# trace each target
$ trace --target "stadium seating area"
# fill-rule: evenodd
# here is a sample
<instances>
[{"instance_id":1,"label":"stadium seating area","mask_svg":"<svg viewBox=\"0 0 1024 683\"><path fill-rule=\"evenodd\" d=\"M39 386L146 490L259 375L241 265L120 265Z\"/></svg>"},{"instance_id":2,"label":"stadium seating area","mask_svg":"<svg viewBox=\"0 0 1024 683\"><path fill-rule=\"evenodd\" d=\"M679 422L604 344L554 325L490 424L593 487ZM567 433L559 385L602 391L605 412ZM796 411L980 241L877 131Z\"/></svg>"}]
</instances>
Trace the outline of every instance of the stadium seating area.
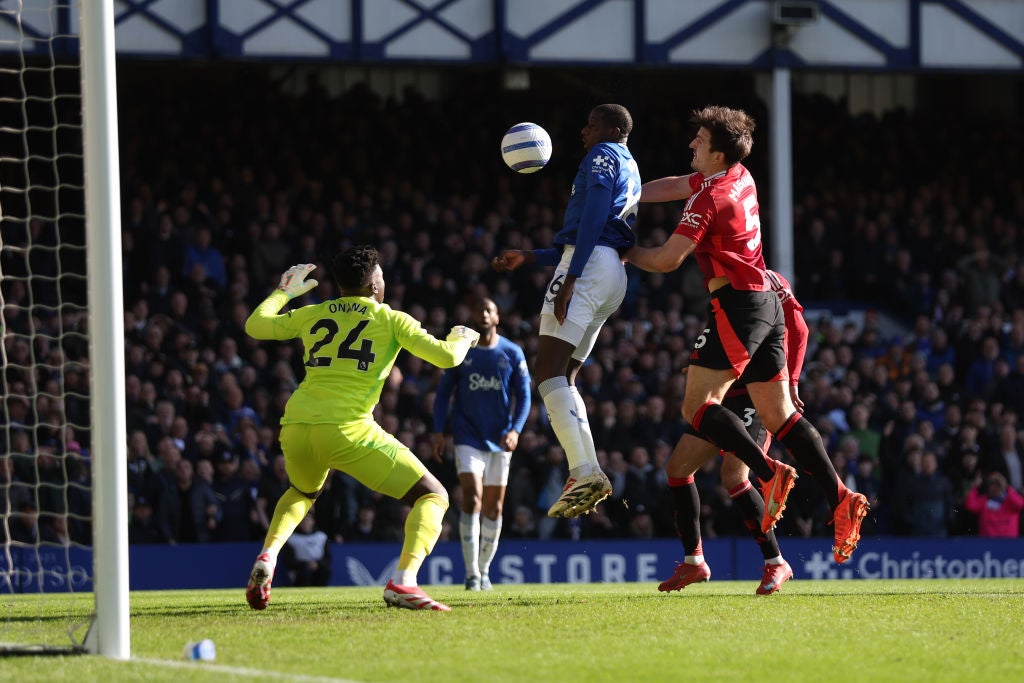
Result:
<instances>
[{"instance_id":1,"label":"stadium seating area","mask_svg":"<svg viewBox=\"0 0 1024 683\"><path fill-rule=\"evenodd\" d=\"M121 123L128 447L133 543L260 540L286 481L276 433L283 405L303 374L301 345L257 342L244 335L243 322L288 266L302 262L325 264L341 246L371 242L383 252L388 304L411 313L436 335L469 320L468 303L481 294L495 299L502 314L502 332L534 355L544 268L499 275L489 269L490 258L504 247L548 246L559 224L578 155L571 146L590 106L601 102L583 93L544 100L545 112L527 110L522 96L468 90L436 103L409 91L401 101L383 101L360 87L335 100L314 89L301 96L271 101L255 76L230 100L211 93L122 89ZM802 96L794 102L796 294L814 315L801 390L807 413L825 438L838 471L873 503L864 533L935 536L977 534L979 521L962 504L974 486L997 497L999 480L1019 491L1024 487L1024 264L1021 260L1024 184L1015 174L1023 141L1016 125L900 114L851 118L838 103ZM548 519L543 513L564 482L566 464L537 399L514 458L506 503L505 536L552 538L652 537L674 535L663 467L682 428L679 412L687 355L702 321L706 296L695 268L690 264L667 276L632 272L626 302L604 331L579 383L615 495L594 514L574 522ZM6 485L87 480L88 435L47 429L66 420L87 425L88 404L69 383L86 386L87 374L72 372L51 392L66 401L7 402L7 420L23 438L0 470ZM403 508L338 473L315 507L318 526L337 542L400 538ZM431 405L439 371L403 353L376 411L379 422L428 461ZM645 178L688 171L686 101L641 107L628 103L637 122L631 146ZM543 120L556 144L551 166L535 176L517 176L502 165L496 147L505 126L526 119ZM68 500L39 500L40 527L11 530L21 540L87 539L87 524L65 524L65 509L87 515L89 499L73 486ZM712 461L698 476L707 537L745 533ZM781 525L783 535L831 535L825 503L809 477L802 477ZM678 207L644 205L639 218L641 242L660 243L673 228ZM14 312L56 294L4 288L5 317L12 331L31 327ZM762 216L769 215L766 129L749 164L761 186ZM46 358L49 350L9 340L8 359ZM451 461L432 467L458 501L457 479ZM31 225L34 244L56 243L57 225ZM335 290L322 270L311 300L331 298ZM84 359L84 344L72 334L63 358ZM59 329L84 331L83 319L61 319ZM882 313L903 324L894 331L880 323ZM457 525L458 504L452 504L447 533ZM42 254L32 272L52 266ZM28 514L35 501L15 500Z\"/></svg>"}]
</instances>

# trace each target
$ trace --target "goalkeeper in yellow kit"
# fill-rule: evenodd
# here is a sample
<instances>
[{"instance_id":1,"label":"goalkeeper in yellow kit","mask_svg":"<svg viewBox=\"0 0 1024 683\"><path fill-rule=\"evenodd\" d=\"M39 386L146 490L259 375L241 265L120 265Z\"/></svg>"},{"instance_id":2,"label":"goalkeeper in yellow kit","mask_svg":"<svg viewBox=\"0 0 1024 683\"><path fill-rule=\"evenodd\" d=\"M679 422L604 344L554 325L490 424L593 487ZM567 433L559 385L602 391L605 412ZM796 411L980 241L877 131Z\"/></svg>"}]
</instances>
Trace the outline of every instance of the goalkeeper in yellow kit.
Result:
<instances>
[{"instance_id":1,"label":"goalkeeper in yellow kit","mask_svg":"<svg viewBox=\"0 0 1024 683\"><path fill-rule=\"evenodd\" d=\"M295 265L285 272L277 290L267 297L247 320L245 330L252 337L265 340L303 339L307 374L285 406L280 435L290 486L277 503L263 548L252 569L245 596L251 608L261 610L267 606L278 552L317 499L331 469L343 470L368 487L410 505L400 559L383 593L388 606L449 611L449 607L428 597L417 584L417 572L438 539L448 503L447 491L405 445L378 426L371 414L401 348L444 369L460 364L480 334L463 326L454 326L444 342L433 337L412 317L383 304L385 285L376 248L356 245L335 255L330 269L341 294L338 298L279 314L291 299L312 290L319 283L305 277L316 267L312 264Z\"/></svg>"}]
</instances>

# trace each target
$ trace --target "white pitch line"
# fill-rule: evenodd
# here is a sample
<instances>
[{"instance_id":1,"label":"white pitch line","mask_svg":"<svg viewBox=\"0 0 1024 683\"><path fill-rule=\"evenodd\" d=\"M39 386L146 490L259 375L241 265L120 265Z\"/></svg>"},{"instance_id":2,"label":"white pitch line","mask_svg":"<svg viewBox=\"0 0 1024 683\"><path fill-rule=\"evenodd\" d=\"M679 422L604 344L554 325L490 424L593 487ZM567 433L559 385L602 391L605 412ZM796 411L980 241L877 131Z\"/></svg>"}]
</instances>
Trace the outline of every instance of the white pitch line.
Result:
<instances>
[{"instance_id":1,"label":"white pitch line","mask_svg":"<svg viewBox=\"0 0 1024 683\"><path fill-rule=\"evenodd\" d=\"M305 683L364 683L351 679L338 678L272 671L268 670L212 664L196 661L183 661L143 658L131 658L130 662L173 668L183 668L248 676L260 679L275 679L289 681L299 681Z\"/></svg>"}]
</instances>

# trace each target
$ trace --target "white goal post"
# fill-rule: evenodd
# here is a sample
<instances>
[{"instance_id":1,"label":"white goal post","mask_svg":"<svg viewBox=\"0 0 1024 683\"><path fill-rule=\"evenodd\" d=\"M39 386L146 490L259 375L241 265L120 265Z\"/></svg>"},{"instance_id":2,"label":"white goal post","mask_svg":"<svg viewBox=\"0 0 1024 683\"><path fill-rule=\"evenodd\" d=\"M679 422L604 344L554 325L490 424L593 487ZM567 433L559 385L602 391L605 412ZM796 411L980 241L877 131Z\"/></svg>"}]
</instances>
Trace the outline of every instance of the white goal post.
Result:
<instances>
[{"instance_id":1,"label":"white goal post","mask_svg":"<svg viewBox=\"0 0 1024 683\"><path fill-rule=\"evenodd\" d=\"M93 581L97 617L86 641L88 650L112 658L130 658L128 566L127 437L125 410L123 296L115 56L114 3L103 0L82 0L80 42L84 145L87 266L88 278L93 446L93 542L94 564Z\"/></svg>"},{"instance_id":2,"label":"white goal post","mask_svg":"<svg viewBox=\"0 0 1024 683\"><path fill-rule=\"evenodd\" d=\"M118 659L130 658L129 615L127 456L125 405L123 295L114 30L115 3L110 0L16 0L0 2L0 391L0 613L7 602L31 606L36 618L9 620L0 614L0 654L92 653Z\"/></svg>"}]
</instances>

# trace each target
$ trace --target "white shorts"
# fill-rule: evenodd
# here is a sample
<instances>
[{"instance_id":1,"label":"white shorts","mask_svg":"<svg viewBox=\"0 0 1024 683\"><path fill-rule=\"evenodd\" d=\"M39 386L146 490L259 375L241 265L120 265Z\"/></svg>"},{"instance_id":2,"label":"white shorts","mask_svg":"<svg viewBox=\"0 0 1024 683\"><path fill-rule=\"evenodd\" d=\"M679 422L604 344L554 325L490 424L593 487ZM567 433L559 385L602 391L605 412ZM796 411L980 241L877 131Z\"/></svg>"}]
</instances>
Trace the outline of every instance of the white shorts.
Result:
<instances>
[{"instance_id":1,"label":"white shorts","mask_svg":"<svg viewBox=\"0 0 1024 683\"><path fill-rule=\"evenodd\" d=\"M507 486L512 452L496 452L481 450L465 445L455 445L454 449L458 474L471 473L481 478L484 486Z\"/></svg>"},{"instance_id":2,"label":"white shorts","mask_svg":"<svg viewBox=\"0 0 1024 683\"><path fill-rule=\"evenodd\" d=\"M569 267L575 246L567 245L546 291L542 308L539 334L557 338L576 346L572 357L579 361L585 361L594 347L598 333L605 322L620 306L625 296L626 286L626 275L625 268L617 251L607 246L596 246L581 276L576 281L564 324L559 324L554 316L554 299Z\"/></svg>"}]
</instances>

